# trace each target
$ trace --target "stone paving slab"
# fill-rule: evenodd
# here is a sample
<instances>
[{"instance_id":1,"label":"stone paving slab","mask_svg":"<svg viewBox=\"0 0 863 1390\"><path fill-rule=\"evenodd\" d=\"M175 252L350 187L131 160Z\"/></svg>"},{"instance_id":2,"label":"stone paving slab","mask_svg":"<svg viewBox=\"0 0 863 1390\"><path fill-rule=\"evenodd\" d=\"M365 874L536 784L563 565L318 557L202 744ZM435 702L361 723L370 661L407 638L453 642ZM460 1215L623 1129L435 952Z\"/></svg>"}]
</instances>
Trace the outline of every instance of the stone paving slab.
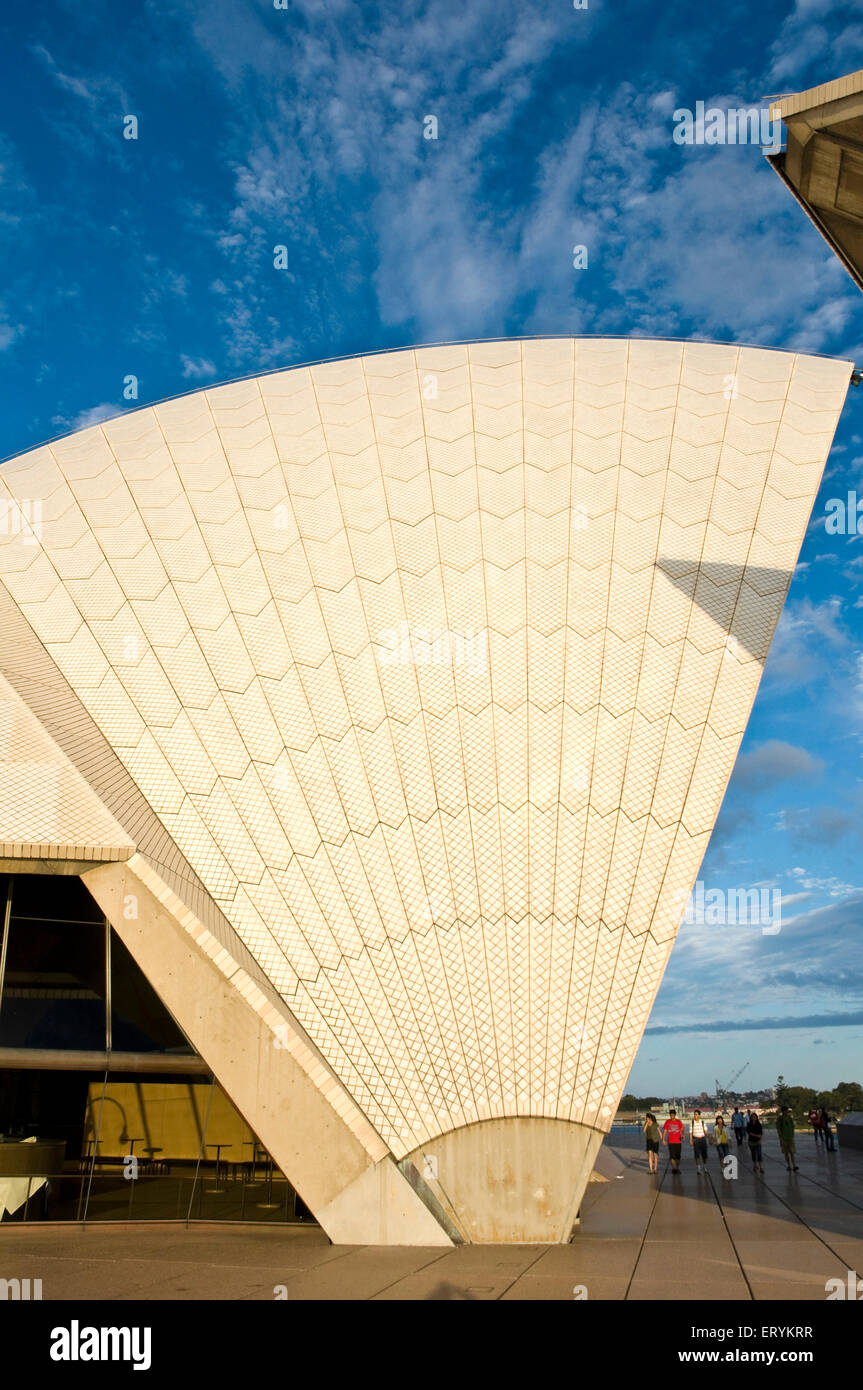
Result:
<instances>
[{"instance_id":1,"label":"stone paving slab","mask_svg":"<svg viewBox=\"0 0 863 1390\"><path fill-rule=\"evenodd\" d=\"M430 1276L433 1269L447 1254L442 1255L440 1247L419 1248L415 1247L367 1247L353 1250L346 1256L313 1269L299 1272L281 1280L287 1285L289 1299L293 1301L326 1300L367 1300L386 1295L386 1291L412 1277Z\"/></svg>"},{"instance_id":2,"label":"stone paving slab","mask_svg":"<svg viewBox=\"0 0 863 1390\"><path fill-rule=\"evenodd\" d=\"M635 1238L616 1238L578 1237L571 1245L548 1247L537 1262L523 1277L564 1278L576 1282L584 1282L587 1278L605 1275L612 1277L623 1277L628 1281L637 1260L642 1240Z\"/></svg>"},{"instance_id":3,"label":"stone paving slab","mask_svg":"<svg viewBox=\"0 0 863 1390\"><path fill-rule=\"evenodd\" d=\"M846 1269L843 1263L812 1236L793 1242L785 1242L778 1248L764 1242L741 1241L736 1246L755 1300L826 1300L825 1284L827 1279L834 1277L846 1278Z\"/></svg>"},{"instance_id":4,"label":"stone paving slab","mask_svg":"<svg viewBox=\"0 0 863 1390\"><path fill-rule=\"evenodd\" d=\"M538 1245L488 1246L462 1246L448 1252L427 1267L416 1271L380 1294L381 1299L391 1300L420 1299L451 1297L453 1292L481 1301L499 1299L545 1252L546 1247Z\"/></svg>"},{"instance_id":5,"label":"stone paving slab","mask_svg":"<svg viewBox=\"0 0 863 1390\"><path fill-rule=\"evenodd\" d=\"M572 1280L561 1277L534 1277L530 1274L526 1274L501 1296L501 1301L575 1301L574 1289L577 1285L586 1287L588 1291L587 1303L601 1301L622 1301L625 1297L628 1279L609 1275L593 1276L589 1279Z\"/></svg>"},{"instance_id":6,"label":"stone paving slab","mask_svg":"<svg viewBox=\"0 0 863 1390\"><path fill-rule=\"evenodd\" d=\"M749 1298L749 1289L730 1243L726 1238L721 1245L705 1245L696 1252L682 1252L675 1241L646 1241L628 1293L629 1298L666 1300L672 1298Z\"/></svg>"}]
</instances>

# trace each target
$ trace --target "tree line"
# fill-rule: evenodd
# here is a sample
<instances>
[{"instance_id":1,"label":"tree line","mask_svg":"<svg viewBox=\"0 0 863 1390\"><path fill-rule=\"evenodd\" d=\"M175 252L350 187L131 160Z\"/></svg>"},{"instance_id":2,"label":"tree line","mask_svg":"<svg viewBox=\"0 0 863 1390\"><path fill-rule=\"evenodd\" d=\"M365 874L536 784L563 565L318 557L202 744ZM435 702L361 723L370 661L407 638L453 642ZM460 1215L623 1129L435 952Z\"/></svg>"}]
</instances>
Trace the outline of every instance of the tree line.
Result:
<instances>
[{"instance_id":1,"label":"tree line","mask_svg":"<svg viewBox=\"0 0 863 1390\"><path fill-rule=\"evenodd\" d=\"M775 1085L777 1106L788 1105L796 1119L805 1119L811 1109L823 1109L836 1116L855 1111L863 1113L863 1086L856 1082L840 1082L831 1090L816 1090L808 1087L787 1085L780 1074ZM639 1097L627 1092L619 1104L619 1112L642 1112L664 1106L666 1099L656 1096ZM746 1098L735 1098L722 1101L725 1108L738 1104L746 1108Z\"/></svg>"},{"instance_id":2,"label":"tree line","mask_svg":"<svg viewBox=\"0 0 863 1390\"><path fill-rule=\"evenodd\" d=\"M863 1086L856 1082L839 1082L834 1089L821 1091L806 1087L786 1085L783 1075L779 1075L776 1085L776 1099L779 1106L785 1105L789 1107L796 1118L805 1118L810 1110L823 1108L833 1114L840 1115L855 1111L863 1111Z\"/></svg>"}]
</instances>

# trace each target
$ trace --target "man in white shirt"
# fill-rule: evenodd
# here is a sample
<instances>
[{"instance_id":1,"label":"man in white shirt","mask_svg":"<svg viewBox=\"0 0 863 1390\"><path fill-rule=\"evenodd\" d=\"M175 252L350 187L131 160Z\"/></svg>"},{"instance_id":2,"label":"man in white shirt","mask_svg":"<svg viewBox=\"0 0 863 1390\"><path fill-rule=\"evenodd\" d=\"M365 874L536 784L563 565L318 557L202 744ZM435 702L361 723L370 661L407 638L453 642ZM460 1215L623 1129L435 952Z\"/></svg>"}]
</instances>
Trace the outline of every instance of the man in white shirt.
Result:
<instances>
[{"instance_id":1,"label":"man in white shirt","mask_svg":"<svg viewBox=\"0 0 863 1390\"><path fill-rule=\"evenodd\" d=\"M700 1110L696 1109L693 1113L693 1117L690 1128L690 1142L693 1148L697 1174L707 1171L708 1129L706 1123L702 1120Z\"/></svg>"}]
</instances>

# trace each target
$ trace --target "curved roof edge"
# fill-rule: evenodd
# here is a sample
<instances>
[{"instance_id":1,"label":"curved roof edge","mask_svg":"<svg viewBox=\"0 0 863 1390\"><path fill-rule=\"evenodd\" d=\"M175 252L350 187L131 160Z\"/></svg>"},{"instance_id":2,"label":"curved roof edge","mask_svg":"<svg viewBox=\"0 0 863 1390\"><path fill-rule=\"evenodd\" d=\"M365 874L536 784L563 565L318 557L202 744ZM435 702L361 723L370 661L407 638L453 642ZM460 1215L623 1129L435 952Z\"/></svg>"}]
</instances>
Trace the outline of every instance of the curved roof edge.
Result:
<instances>
[{"instance_id":1,"label":"curved roof edge","mask_svg":"<svg viewBox=\"0 0 863 1390\"><path fill-rule=\"evenodd\" d=\"M585 333L543 333L539 334L498 335L485 338L468 338L411 343L289 363L203 384L146 402L136 402L133 410L118 408L117 413L93 424L58 433L0 457L0 467L12 460L118 418L124 418L141 410L155 408L196 394L291 371L346 361L430 349L510 342L569 341L630 341L666 343L747 349L848 363L850 376L856 365L852 360L831 354L740 341L736 342L702 338L685 338L672 335Z\"/></svg>"}]
</instances>

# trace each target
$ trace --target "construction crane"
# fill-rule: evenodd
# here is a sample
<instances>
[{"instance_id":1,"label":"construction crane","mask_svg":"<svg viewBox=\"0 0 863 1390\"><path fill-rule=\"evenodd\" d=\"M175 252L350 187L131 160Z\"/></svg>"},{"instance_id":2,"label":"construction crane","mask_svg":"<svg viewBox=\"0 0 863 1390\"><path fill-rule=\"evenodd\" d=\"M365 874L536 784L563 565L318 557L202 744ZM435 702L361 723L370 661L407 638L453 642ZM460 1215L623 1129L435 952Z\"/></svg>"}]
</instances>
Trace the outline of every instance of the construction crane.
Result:
<instances>
[{"instance_id":1,"label":"construction crane","mask_svg":"<svg viewBox=\"0 0 863 1390\"><path fill-rule=\"evenodd\" d=\"M721 1099L729 1097L732 1093L731 1088L750 1064L747 1060L730 1080L724 1088L716 1077L715 1082L717 1098Z\"/></svg>"}]
</instances>

